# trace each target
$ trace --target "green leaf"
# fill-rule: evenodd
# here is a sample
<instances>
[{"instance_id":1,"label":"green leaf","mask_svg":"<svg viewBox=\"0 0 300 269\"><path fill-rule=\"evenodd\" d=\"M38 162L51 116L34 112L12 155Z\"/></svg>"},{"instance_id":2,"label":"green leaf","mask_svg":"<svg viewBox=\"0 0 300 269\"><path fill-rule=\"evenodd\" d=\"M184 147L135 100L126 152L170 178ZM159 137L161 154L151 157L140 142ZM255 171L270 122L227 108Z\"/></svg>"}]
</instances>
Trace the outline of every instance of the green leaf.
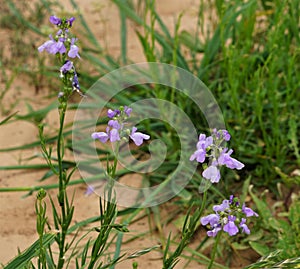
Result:
<instances>
[{"instance_id":1,"label":"green leaf","mask_svg":"<svg viewBox=\"0 0 300 269\"><path fill-rule=\"evenodd\" d=\"M180 41L178 42L183 44L190 49L200 53L200 52L203 53L204 51L204 46L201 41L200 41L197 36L197 39L188 32L184 30L179 34L178 38L179 40Z\"/></svg>"},{"instance_id":2,"label":"green leaf","mask_svg":"<svg viewBox=\"0 0 300 269\"><path fill-rule=\"evenodd\" d=\"M263 256L270 252L269 248L265 244L261 244L256 242L250 241L249 243L253 250L254 250L259 254L262 256Z\"/></svg>"},{"instance_id":3,"label":"green leaf","mask_svg":"<svg viewBox=\"0 0 300 269\"><path fill-rule=\"evenodd\" d=\"M250 232L252 233L248 236L247 237L247 241L257 241L263 237L264 233L265 232L261 229L259 230L258 231L254 233Z\"/></svg>"},{"instance_id":4,"label":"green leaf","mask_svg":"<svg viewBox=\"0 0 300 269\"><path fill-rule=\"evenodd\" d=\"M232 247L236 250L244 250L249 249L249 246L245 245L246 244L242 244L235 242L233 244L232 242Z\"/></svg>"},{"instance_id":5,"label":"green leaf","mask_svg":"<svg viewBox=\"0 0 300 269\"><path fill-rule=\"evenodd\" d=\"M265 223L265 224L269 226L270 223L269 223L272 218L273 220L273 216L270 209L269 208L266 202L258 198L252 191L252 186L249 187L249 192L251 196L257 207L259 214L259 215L263 220Z\"/></svg>"},{"instance_id":6,"label":"green leaf","mask_svg":"<svg viewBox=\"0 0 300 269\"><path fill-rule=\"evenodd\" d=\"M131 259L136 258L143 255L148 253L153 250L161 248L160 247L160 245L155 245L155 246L143 249L136 252L128 256L127 259Z\"/></svg>"},{"instance_id":7,"label":"green leaf","mask_svg":"<svg viewBox=\"0 0 300 269\"><path fill-rule=\"evenodd\" d=\"M38 249L40 244L40 240L37 240L28 248L23 252L21 253L6 265L3 269L14 269L21 268L27 264L31 259L38 256ZM47 234L43 235L43 247L46 248L54 242L55 234Z\"/></svg>"},{"instance_id":8,"label":"green leaf","mask_svg":"<svg viewBox=\"0 0 300 269\"><path fill-rule=\"evenodd\" d=\"M8 121L18 113L18 111L10 115L4 119L0 122L0 125L2 125L6 123Z\"/></svg>"}]
</instances>

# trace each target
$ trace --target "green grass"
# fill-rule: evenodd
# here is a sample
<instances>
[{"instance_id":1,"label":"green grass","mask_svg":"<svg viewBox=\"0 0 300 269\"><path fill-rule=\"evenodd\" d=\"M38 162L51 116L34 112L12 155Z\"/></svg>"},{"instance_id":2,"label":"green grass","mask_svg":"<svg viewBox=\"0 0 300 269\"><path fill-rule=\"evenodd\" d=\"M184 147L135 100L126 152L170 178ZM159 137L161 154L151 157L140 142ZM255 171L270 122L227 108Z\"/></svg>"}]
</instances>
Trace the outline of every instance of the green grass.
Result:
<instances>
[{"instance_id":1,"label":"green grass","mask_svg":"<svg viewBox=\"0 0 300 269\"><path fill-rule=\"evenodd\" d=\"M295 223L296 207L280 208L283 217L279 218L275 211L268 211L266 205L258 200L267 198L257 194L267 189L271 191L273 199L283 201L289 198L281 195L278 183L289 189L299 185L299 176L292 176L292 172L299 169L300 161L299 146L300 112L299 108L300 94L300 55L299 20L300 4L298 0L272 1L263 0L199 1L198 23L196 33L190 33L181 30L181 19L177 19L174 34L170 31L164 22L164 18L155 10L155 1L146 0L143 4L140 0L136 6L131 0L112 0L120 12L121 22L121 55L108 55L92 32L84 17L80 13L76 14L80 29L83 63L80 70L80 81L84 89L88 89L100 76L132 62L128 57L126 41L128 37L125 21L130 20L144 28L137 35L142 47L146 60L151 61L173 64L186 70L199 77L209 88L217 100L222 110L227 127L233 138L230 146L235 149L235 157L245 163L245 168L238 174L224 171L222 184L211 191L210 203L222 192L225 197L233 192L249 196L248 189L250 184L254 185L254 193L250 193L261 214L263 220L252 229L258 244L244 238L239 238L238 244L227 243L230 247L225 248L228 258L236 249L251 248L261 255L266 255L277 249L285 249L286 243L292 240L285 231L286 226L282 221L286 215L294 226L293 234L299 234L299 227ZM44 0L39 2L26 16L16 1L5 1L6 16L1 17L1 27L13 30L11 43L14 47L14 58L20 65L13 63L2 54L0 65L4 86L0 93L0 104L12 86L16 75L23 75L28 77L36 91L53 84L57 69L44 67L46 58L36 53L37 43L22 39L24 35L33 35L39 38L45 37L44 18L51 14L58 3ZM166 93L161 86L143 85L115 96L114 105L124 105L143 98L152 97L170 100L185 111L191 119L201 119L201 114L196 106L182 94L171 90ZM163 167L147 177L148 183L154 185L159 183L176 168L179 147L177 134L168 124L161 122L145 121L143 128L153 137L161 137L168 147L168 155ZM38 125L52 109L57 108L49 101L49 106L34 112L29 106L27 115L14 114L14 107L1 106L2 112L9 114L0 124L9 124L14 121L28 120ZM197 174L174 204L184 214L188 205L193 199L197 199L199 179ZM207 244L204 240L199 240L197 251L189 248L185 254L186 261L195 260L202 264L207 264L207 257L200 254ZM52 175L47 165L0 167L0 170L17 169L46 169L43 184L44 189L57 188L56 184L47 184L47 179ZM0 191L25 191L32 195L39 187L21 186L11 189L1 187ZM273 264L300 256L300 254L283 251L279 260L275 260ZM10 151L36 147L41 142L37 141L20 147L0 149L2 151ZM65 132L67 149L72 150L71 125ZM215 8L216 17L203 18L209 8ZM119 235L117 242L118 247L114 259L117 259L122 245L122 239ZM25 60L28 54L35 60L33 69ZM195 123L199 132L207 129L200 121ZM46 145L53 145L56 135L45 140ZM204 32L203 24L211 25L212 29L210 33ZM137 211L130 210L126 214L130 221ZM101 158L105 159L108 151L99 151ZM92 76L83 66L88 66L94 70ZM76 99L70 106L70 109L77 109ZM75 163L64 163L71 170ZM82 179L75 179L72 184L82 183ZM188 49L188 56L183 55L183 48ZM125 170L119 172L119 177L129 172ZM71 0L73 7L78 8L76 1ZM146 5L142 12L138 6L142 4ZM199 33L204 37L203 42L198 39ZM268 249L263 248L264 242L268 242ZM51 86L50 94L57 94ZM175 237L171 244L179 244ZM299 246L299 242L293 240L293 244ZM260 234L262 229L265 233L264 237ZM105 119L97 124L103 124Z\"/></svg>"}]
</instances>

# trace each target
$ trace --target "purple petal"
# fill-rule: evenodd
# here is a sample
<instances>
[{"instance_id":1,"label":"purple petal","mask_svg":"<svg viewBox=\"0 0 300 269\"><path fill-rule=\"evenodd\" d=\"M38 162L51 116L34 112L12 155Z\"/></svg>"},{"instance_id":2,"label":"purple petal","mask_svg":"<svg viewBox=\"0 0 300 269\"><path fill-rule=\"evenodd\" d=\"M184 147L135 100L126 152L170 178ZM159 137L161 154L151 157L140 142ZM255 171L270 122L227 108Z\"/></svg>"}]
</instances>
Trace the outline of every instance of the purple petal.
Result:
<instances>
[{"instance_id":1,"label":"purple petal","mask_svg":"<svg viewBox=\"0 0 300 269\"><path fill-rule=\"evenodd\" d=\"M92 133L91 137L94 139L98 139L100 142L105 143L106 143L109 137L107 133L103 132L95 132L93 133Z\"/></svg>"},{"instance_id":2,"label":"purple petal","mask_svg":"<svg viewBox=\"0 0 300 269\"><path fill-rule=\"evenodd\" d=\"M65 63L60 69L61 72L66 73L66 72L71 70L73 67L73 62L72 62L68 60L65 62Z\"/></svg>"},{"instance_id":3,"label":"purple petal","mask_svg":"<svg viewBox=\"0 0 300 269\"><path fill-rule=\"evenodd\" d=\"M62 21L61 19L53 15L52 16L51 15L49 19L52 24L56 25L60 25Z\"/></svg>"},{"instance_id":4,"label":"purple petal","mask_svg":"<svg viewBox=\"0 0 300 269\"><path fill-rule=\"evenodd\" d=\"M203 226L205 226L209 223L212 227L218 224L219 223L219 219L220 219L219 215L215 214L211 214L201 218L200 221Z\"/></svg>"},{"instance_id":5,"label":"purple petal","mask_svg":"<svg viewBox=\"0 0 300 269\"><path fill-rule=\"evenodd\" d=\"M244 166L244 164L235 159L229 156L232 154L233 150L229 150L226 154L227 149L224 149L218 159L218 163L221 165L226 165L227 168L233 169L237 169L239 170L243 168Z\"/></svg>"},{"instance_id":6,"label":"purple petal","mask_svg":"<svg viewBox=\"0 0 300 269\"><path fill-rule=\"evenodd\" d=\"M229 221L224 225L223 230L229 234L231 236L235 235L239 232L238 228L232 220L236 218L235 217L233 218L229 218L234 216L229 216L228 219Z\"/></svg>"},{"instance_id":7,"label":"purple petal","mask_svg":"<svg viewBox=\"0 0 300 269\"><path fill-rule=\"evenodd\" d=\"M136 132L137 128L135 127L133 127L132 130L130 137L137 146L140 146L143 142L143 140L147 140L150 139L150 136L146 134L144 134L140 132Z\"/></svg>"},{"instance_id":8,"label":"purple petal","mask_svg":"<svg viewBox=\"0 0 300 269\"><path fill-rule=\"evenodd\" d=\"M66 49L64 43L62 41L58 41L57 44L57 49L60 54L62 54L66 52Z\"/></svg>"},{"instance_id":9,"label":"purple petal","mask_svg":"<svg viewBox=\"0 0 300 269\"><path fill-rule=\"evenodd\" d=\"M231 138L231 137L228 131L224 129L225 130L220 130L222 133L223 138L225 141L229 141Z\"/></svg>"},{"instance_id":10,"label":"purple petal","mask_svg":"<svg viewBox=\"0 0 300 269\"><path fill-rule=\"evenodd\" d=\"M250 230L246 224L246 219L244 218L243 217L239 225L242 229L242 233L243 232L247 234L250 234Z\"/></svg>"},{"instance_id":11,"label":"purple petal","mask_svg":"<svg viewBox=\"0 0 300 269\"><path fill-rule=\"evenodd\" d=\"M118 129L113 128L110 132L109 137L110 135L110 140L111 142L115 142L120 140L119 132Z\"/></svg>"},{"instance_id":12,"label":"purple petal","mask_svg":"<svg viewBox=\"0 0 300 269\"><path fill-rule=\"evenodd\" d=\"M213 230L209 231L207 231L207 235L210 237L215 237L220 230L221 232L221 227L215 227Z\"/></svg>"},{"instance_id":13,"label":"purple petal","mask_svg":"<svg viewBox=\"0 0 300 269\"><path fill-rule=\"evenodd\" d=\"M75 71L72 81L73 90L80 90L80 87L77 74Z\"/></svg>"},{"instance_id":14,"label":"purple petal","mask_svg":"<svg viewBox=\"0 0 300 269\"><path fill-rule=\"evenodd\" d=\"M70 49L68 53L68 55L70 58L74 58L76 57L80 58L79 54L78 53L79 49L76 45L72 45L71 44Z\"/></svg>"},{"instance_id":15,"label":"purple petal","mask_svg":"<svg viewBox=\"0 0 300 269\"><path fill-rule=\"evenodd\" d=\"M75 21L75 17L72 17L66 20L70 27L72 27L73 22Z\"/></svg>"},{"instance_id":16,"label":"purple petal","mask_svg":"<svg viewBox=\"0 0 300 269\"><path fill-rule=\"evenodd\" d=\"M95 189L92 185L88 185L88 186L85 192L85 196L88 196L94 193Z\"/></svg>"},{"instance_id":17,"label":"purple petal","mask_svg":"<svg viewBox=\"0 0 300 269\"><path fill-rule=\"evenodd\" d=\"M199 140L196 147L198 148L196 149L202 149L204 150L213 143L213 138L210 136L206 138L206 135L204 134L200 134L199 136Z\"/></svg>"},{"instance_id":18,"label":"purple petal","mask_svg":"<svg viewBox=\"0 0 300 269\"><path fill-rule=\"evenodd\" d=\"M125 106L124 109L125 114L129 117L132 111L132 108Z\"/></svg>"},{"instance_id":19,"label":"purple petal","mask_svg":"<svg viewBox=\"0 0 300 269\"><path fill-rule=\"evenodd\" d=\"M212 165L210 166L203 171L202 176L207 179L211 181L213 183L218 183L220 179L220 172L218 168L216 166Z\"/></svg>"},{"instance_id":20,"label":"purple petal","mask_svg":"<svg viewBox=\"0 0 300 269\"><path fill-rule=\"evenodd\" d=\"M229 209L229 200L223 200L222 204L221 205L217 205L213 206L213 210L216 212L220 211L224 211Z\"/></svg>"},{"instance_id":21,"label":"purple petal","mask_svg":"<svg viewBox=\"0 0 300 269\"><path fill-rule=\"evenodd\" d=\"M52 40L49 40L45 42L40 46L38 47L38 51L41 52L45 50L47 50L47 48L51 46L56 42Z\"/></svg>"},{"instance_id":22,"label":"purple petal","mask_svg":"<svg viewBox=\"0 0 300 269\"><path fill-rule=\"evenodd\" d=\"M202 149L199 149L197 150L191 155L190 160L191 161L195 160L196 158L197 162L202 163L205 161L206 153L207 152Z\"/></svg>"},{"instance_id":23,"label":"purple petal","mask_svg":"<svg viewBox=\"0 0 300 269\"><path fill-rule=\"evenodd\" d=\"M245 206L245 204L243 204L242 209L243 213L247 216L246 217L256 216L257 218L259 215L250 208Z\"/></svg>"},{"instance_id":24,"label":"purple petal","mask_svg":"<svg viewBox=\"0 0 300 269\"><path fill-rule=\"evenodd\" d=\"M120 123L116 120L109 120L108 125L109 126L115 129L119 130L121 127Z\"/></svg>"},{"instance_id":25,"label":"purple petal","mask_svg":"<svg viewBox=\"0 0 300 269\"><path fill-rule=\"evenodd\" d=\"M118 113L114 110L108 109L107 114L107 116L110 118L112 118Z\"/></svg>"},{"instance_id":26,"label":"purple petal","mask_svg":"<svg viewBox=\"0 0 300 269\"><path fill-rule=\"evenodd\" d=\"M209 147L213 142L213 138L214 137L210 136L206 138L205 143L205 148Z\"/></svg>"}]
</instances>

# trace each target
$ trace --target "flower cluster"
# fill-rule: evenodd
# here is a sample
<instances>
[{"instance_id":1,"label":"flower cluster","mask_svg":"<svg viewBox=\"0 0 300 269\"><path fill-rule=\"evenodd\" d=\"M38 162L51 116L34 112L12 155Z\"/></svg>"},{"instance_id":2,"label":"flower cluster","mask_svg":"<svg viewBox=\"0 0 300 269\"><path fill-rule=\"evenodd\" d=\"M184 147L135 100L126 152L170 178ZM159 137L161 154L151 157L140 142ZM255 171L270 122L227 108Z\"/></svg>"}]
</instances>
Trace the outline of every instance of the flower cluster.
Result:
<instances>
[{"instance_id":1,"label":"flower cluster","mask_svg":"<svg viewBox=\"0 0 300 269\"><path fill-rule=\"evenodd\" d=\"M232 169L236 169L241 170L244 166L244 164L235 159L230 156L234 150L222 147L222 144L224 141L228 142L231 137L227 130L218 130L214 129L212 135L207 137L204 133L199 135L199 140L196 146L197 150L191 155L190 159L191 161L195 160L200 163L204 163L207 156L209 160L209 164L207 168L203 171L202 176L207 179L214 183L218 183L220 179L220 167L224 165L228 168Z\"/></svg>"},{"instance_id":2,"label":"flower cluster","mask_svg":"<svg viewBox=\"0 0 300 269\"><path fill-rule=\"evenodd\" d=\"M250 208L245 206L245 204L240 205L238 198L231 195L229 200L223 200L222 204L213 206L214 213L201 218L201 224L204 226L209 225L211 229L207 232L207 236L214 237L222 230L232 236L236 235L240 231L243 233L250 234L250 230L246 223L248 217L254 216L258 217L258 214Z\"/></svg>"},{"instance_id":3,"label":"flower cluster","mask_svg":"<svg viewBox=\"0 0 300 269\"><path fill-rule=\"evenodd\" d=\"M54 25L56 25L59 29L54 37L50 34L50 40L47 41L38 48L38 52L46 51L50 54L59 55L62 62L62 65L60 69L60 76L61 78L71 82L73 90L80 92L80 86L78 80L78 76L75 69L74 65L71 59L80 58L78 46L76 44L77 38L71 36L69 30L72 26L75 19L74 17L67 19L61 19L55 16L50 16L50 22ZM59 97L61 97L65 94L60 92Z\"/></svg>"},{"instance_id":4,"label":"flower cluster","mask_svg":"<svg viewBox=\"0 0 300 269\"><path fill-rule=\"evenodd\" d=\"M90 136L94 139L98 139L100 142L105 143L109 140L112 142L120 141L121 139L128 140L128 137L131 138L136 145L139 146L144 142L142 141L150 139L150 136L137 131L137 127L126 128L126 120L131 115L132 109L126 106L124 107L120 107L120 109L113 110L109 109L106 115L111 119L108 121L108 125L105 132L95 132Z\"/></svg>"}]
</instances>

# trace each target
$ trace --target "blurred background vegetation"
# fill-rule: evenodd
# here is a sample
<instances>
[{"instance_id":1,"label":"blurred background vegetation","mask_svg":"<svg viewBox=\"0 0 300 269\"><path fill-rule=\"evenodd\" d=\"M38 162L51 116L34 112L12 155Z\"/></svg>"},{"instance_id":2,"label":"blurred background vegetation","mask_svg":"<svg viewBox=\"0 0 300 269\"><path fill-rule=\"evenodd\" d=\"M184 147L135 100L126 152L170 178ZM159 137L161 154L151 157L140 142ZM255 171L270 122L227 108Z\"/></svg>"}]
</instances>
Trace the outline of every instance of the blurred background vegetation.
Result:
<instances>
[{"instance_id":1,"label":"blurred background vegetation","mask_svg":"<svg viewBox=\"0 0 300 269\"><path fill-rule=\"evenodd\" d=\"M78 69L82 88L87 89L103 75L122 66L134 62L128 56L128 21L140 26L136 32L147 61L166 63L178 66L197 76L205 83L217 100L222 110L227 128L232 136L231 146L235 151L234 156L245 164L245 168L238 174L233 171L223 171L223 179L217 189L212 189L211 202L220 189L225 197L232 193L238 193L250 197L256 205L261 218L260 222L256 223L252 234L248 239L240 238L237 243L224 244L227 253L252 248L260 255L269 255L264 266L270 262L268 269L282 260L300 256L299 222L300 214L298 193L300 181L300 161L299 144L300 112L299 108L300 94L300 46L299 24L300 2L296 0L215 0L197 0L198 10L196 32L181 30L181 15L174 22L174 32L167 28L163 18L157 11L153 0L138 1L124 0L114 0L110 1L119 9L120 19L120 55L111 55L99 41L74 0L69 2L77 12L71 14L77 18L82 60ZM33 111L28 103L28 114L16 114L13 121L28 120L37 124L54 108L53 101L57 94L57 64L46 55L38 54L37 48L52 30L45 18L54 13L65 14L62 4L53 0L40 0L30 4L25 1L5 1L1 8L0 28L11 32L0 45L0 61L1 83L0 102L2 115L9 116L17 110L18 99L9 104L3 101L12 87L17 76L24 76L36 93L46 90L50 105L37 111ZM176 133L163 122L158 126L151 122L144 126L145 131L155 138L158 132L168 147L168 156L163 167L147 177L151 185L157 184L173 171L177 164L176 159L180 147ZM151 85L144 85L115 97L115 105L129 104L141 98L156 97L169 100L170 96L157 86L154 91L150 90ZM197 175L181 195L184 199L175 200L174 205L184 212L189 201L197 199L198 181ZM195 106L183 96L175 92L173 97L174 103L183 109L191 119L199 119L199 112ZM38 142L15 148L5 148L0 151L17 150L36 146ZM69 109L76 109L76 105L80 97L75 96ZM200 131L207 131L200 122L194 122ZM66 130L67 141L71 144L71 132ZM275 250L280 250L277 254L270 257L270 253ZM266 268L260 264L250 268ZM50 144L54 141L53 136L46 142ZM205 242L201 242L197 248L201 249ZM249 191L249 185L254 185L253 191ZM71 168L75 163L65 163ZM27 189L32 193L36 189ZM45 179L51 175L46 173Z\"/></svg>"}]
</instances>

